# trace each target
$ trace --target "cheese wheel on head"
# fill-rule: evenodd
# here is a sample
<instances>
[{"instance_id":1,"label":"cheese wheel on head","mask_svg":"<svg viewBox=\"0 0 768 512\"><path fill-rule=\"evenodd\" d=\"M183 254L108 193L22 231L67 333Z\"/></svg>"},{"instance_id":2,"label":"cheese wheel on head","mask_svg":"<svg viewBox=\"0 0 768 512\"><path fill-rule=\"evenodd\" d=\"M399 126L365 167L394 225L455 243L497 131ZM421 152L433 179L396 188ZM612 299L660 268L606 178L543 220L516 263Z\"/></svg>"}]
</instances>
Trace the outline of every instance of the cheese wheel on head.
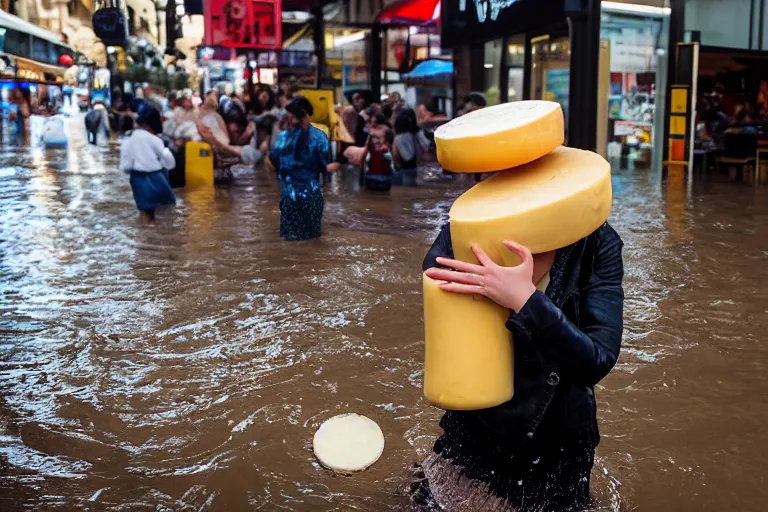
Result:
<instances>
[{"instance_id":1,"label":"cheese wheel on head","mask_svg":"<svg viewBox=\"0 0 768 512\"><path fill-rule=\"evenodd\" d=\"M612 196L610 164L596 153L570 148L560 147L543 158L512 170L496 174L471 188L456 200L450 210L450 224L452 243L456 259L473 263L477 261L471 250L471 244L477 244L498 264L511 267L520 263L519 257L503 246L503 240L511 240L528 247L533 254L547 252L567 246L592 233L606 221L610 213Z\"/></svg>"},{"instance_id":2,"label":"cheese wheel on head","mask_svg":"<svg viewBox=\"0 0 768 512\"><path fill-rule=\"evenodd\" d=\"M513 373L514 369L512 336L505 323L510 314L509 310L482 296L464 295L443 291L438 287L439 283L423 275L425 342L424 394L426 399L437 407L448 410L477 410L492 407L510 400L513 395Z\"/></svg>"},{"instance_id":3,"label":"cheese wheel on head","mask_svg":"<svg viewBox=\"0 0 768 512\"><path fill-rule=\"evenodd\" d=\"M315 434L313 440L313 451L318 460L324 467L340 473L350 473L364 470L374 464L380 457L383 452L385 442L383 434L379 426L372 420L364 416L352 413L333 417L322 424Z\"/></svg>"},{"instance_id":4,"label":"cheese wheel on head","mask_svg":"<svg viewBox=\"0 0 768 512\"><path fill-rule=\"evenodd\" d=\"M455 172L489 172L507 169L528 163L545 155L564 143L564 121L561 107L557 102L541 101L518 101L477 110L455 119L439 127L435 133L438 160L443 168Z\"/></svg>"}]
</instances>

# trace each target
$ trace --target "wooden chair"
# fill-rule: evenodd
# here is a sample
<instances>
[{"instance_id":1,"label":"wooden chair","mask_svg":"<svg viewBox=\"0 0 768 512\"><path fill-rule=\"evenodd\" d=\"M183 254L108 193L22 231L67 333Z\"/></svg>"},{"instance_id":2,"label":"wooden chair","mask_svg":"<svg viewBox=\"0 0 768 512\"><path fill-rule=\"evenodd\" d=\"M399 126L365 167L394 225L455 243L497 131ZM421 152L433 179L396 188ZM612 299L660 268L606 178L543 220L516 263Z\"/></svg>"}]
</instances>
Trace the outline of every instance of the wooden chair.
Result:
<instances>
[{"instance_id":1,"label":"wooden chair","mask_svg":"<svg viewBox=\"0 0 768 512\"><path fill-rule=\"evenodd\" d=\"M717 165L719 175L723 165L727 169L739 169L743 172L746 167L756 167L757 153L757 135L754 133L725 132L724 137L724 155L718 158Z\"/></svg>"}]
</instances>

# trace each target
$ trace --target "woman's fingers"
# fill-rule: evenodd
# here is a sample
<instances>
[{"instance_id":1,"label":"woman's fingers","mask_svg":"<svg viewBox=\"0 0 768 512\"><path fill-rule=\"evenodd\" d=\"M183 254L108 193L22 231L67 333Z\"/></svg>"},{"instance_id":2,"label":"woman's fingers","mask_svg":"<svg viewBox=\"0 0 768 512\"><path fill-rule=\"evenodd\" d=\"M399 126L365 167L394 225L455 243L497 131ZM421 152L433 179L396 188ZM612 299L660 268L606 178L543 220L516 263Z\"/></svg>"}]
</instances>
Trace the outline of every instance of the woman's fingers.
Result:
<instances>
[{"instance_id":1,"label":"woman's fingers","mask_svg":"<svg viewBox=\"0 0 768 512\"><path fill-rule=\"evenodd\" d=\"M505 240L503 243L508 249L518 255L521 259L522 263L527 263L532 260L532 255L529 249L526 247L513 241Z\"/></svg>"},{"instance_id":2,"label":"woman's fingers","mask_svg":"<svg viewBox=\"0 0 768 512\"><path fill-rule=\"evenodd\" d=\"M464 272L482 275L484 271L484 267L479 265L472 264L448 258L439 257L435 259L439 265L452 268L459 271Z\"/></svg>"},{"instance_id":3,"label":"woman's fingers","mask_svg":"<svg viewBox=\"0 0 768 512\"><path fill-rule=\"evenodd\" d=\"M493 261L487 255L477 244L473 244L471 248L473 252L479 263L485 267L491 267L495 265Z\"/></svg>"},{"instance_id":4,"label":"woman's fingers","mask_svg":"<svg viewBox=\"0 0 768 512\"><path fill-rule=\"evenodd\" d=\"M441 290L452 292L455 293L464 294L481 295L487 297L487 292L485 288L479 286L457 283L445 283L438 285Z\"/></svg>"},{"instance_id":5,"label":"woman's fingers","mask_svg":"<svg viewBox=\"0 0 768 512\"><path fill-rule=\"evenodd\" d=\"M476 274L464 272L459 272L450 270L435 268L431 268L426 271L426 275L433 280L472 285L477 286L483 286L483 277Z\"/></svg>"}]
</instances>

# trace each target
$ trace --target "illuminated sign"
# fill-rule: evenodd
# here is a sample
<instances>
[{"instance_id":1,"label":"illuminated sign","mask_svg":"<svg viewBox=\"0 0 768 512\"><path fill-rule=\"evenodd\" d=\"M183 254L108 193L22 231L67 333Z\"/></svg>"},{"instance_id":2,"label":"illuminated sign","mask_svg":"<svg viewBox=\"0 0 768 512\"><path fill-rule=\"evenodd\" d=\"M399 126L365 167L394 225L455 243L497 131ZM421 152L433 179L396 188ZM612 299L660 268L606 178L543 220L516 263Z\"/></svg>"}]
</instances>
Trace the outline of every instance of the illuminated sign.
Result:
<instances>
[{"instance_id":1,"label":"illuminated sign","mask_svg":"<svg viewBox=\"0 0 768 512\"><path fill-rule=\"evenodd\" d=\"M566 28L565 0L442 0L439 5L441 6L441 44L443 48L454 48L462 44L475 44L519 34L548 30Z\"/></svg>"},{"instance_id":2,"label":"illuminated sign","mask_svg":"<svg viewBox=\"0 0 768 512\"><path fill-rule=\"evenodd\" d=\"M487 22L489 11L490 8L490 21L496 21L501 11L511 6L520 0L473 0L476 8L477 18L480 23ZM466 12L466 8L467 0L459 0L459 10L462 12Z\"/></svg>"},{"instance_id":3,"label":"illuminated sign","mask_svg":"<svg viewBox=\"0 0 768 512\"><path fill-rule=\"evenodd\" d=\"M282 0L205 0L205 44L209 46L222 46L230 48L259 49L277 49L282 47Z\"/></svg>"}]
</instances>

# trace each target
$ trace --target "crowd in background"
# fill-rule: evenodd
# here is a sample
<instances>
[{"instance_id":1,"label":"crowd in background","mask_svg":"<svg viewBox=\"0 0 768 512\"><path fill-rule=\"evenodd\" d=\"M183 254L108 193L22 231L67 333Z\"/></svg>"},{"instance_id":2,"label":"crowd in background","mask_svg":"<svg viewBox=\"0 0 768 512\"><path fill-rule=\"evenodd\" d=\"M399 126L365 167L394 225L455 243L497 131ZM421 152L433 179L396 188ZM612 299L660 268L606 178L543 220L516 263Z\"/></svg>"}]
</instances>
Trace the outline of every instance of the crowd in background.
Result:
<instances>
[{"instance_id":1,"label":"crowd in background","mask_svg":"<svg viewBox=\"0 0 768 512\"><path fill-rule=\"evenodd\" d=\"M259 84L251 94L237 94L231 84L213 88L202 96L189 90L164 98L114 94L112 109L96 102L84 118L90 142L96 144L113 133L129 136L122 144L121 169L130 174L134 197L144 218L152 220L155 207L171 204L175 199L170 189L184 184L186 145L201 142L209 144L214 154L214 184L227 184L233 179L232 168L240 163L253 167L261 163L275 174L280 184L281 235L284 239L303 240L320 236L324 201L322 189L333 172L358 172L360 186L375 191L385 192L396 186L416 187L419 166L436 161L433 131L448 120L437 99L411 109L397 92L375 101L371 90L359 89L345 94L349 104L335 107L335 115L327 118L328 125L312 124L315 106L298 92L294 83L284 80L277 89ZM486 107L486 99L474 92L466 97L459 111L460 115ZM150 143L164 149L148 161L140 151ZM130 162L138 163L141 168L132 168ZM451 177L451 173L443 172L442 176Z\"/></svg>"}]
</instances>

